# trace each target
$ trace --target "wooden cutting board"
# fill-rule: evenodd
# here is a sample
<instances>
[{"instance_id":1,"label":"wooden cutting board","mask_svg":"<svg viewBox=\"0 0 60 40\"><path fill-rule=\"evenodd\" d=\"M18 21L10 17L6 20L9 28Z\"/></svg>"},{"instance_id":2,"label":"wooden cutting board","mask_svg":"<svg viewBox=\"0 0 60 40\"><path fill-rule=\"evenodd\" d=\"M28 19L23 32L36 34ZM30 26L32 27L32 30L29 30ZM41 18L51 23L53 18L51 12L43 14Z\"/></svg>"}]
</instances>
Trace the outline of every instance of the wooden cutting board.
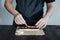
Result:
<instances>
[{"instance_id":1,"label":"wooden cutting board","mask_svg":"<svg viewBox=\"0 0 60 40\"><path fill-rule=\"evenodd\" d=\"M39 29L16 29L15 35L45 35L44 31Z\"/></svg>"}]
</instances>

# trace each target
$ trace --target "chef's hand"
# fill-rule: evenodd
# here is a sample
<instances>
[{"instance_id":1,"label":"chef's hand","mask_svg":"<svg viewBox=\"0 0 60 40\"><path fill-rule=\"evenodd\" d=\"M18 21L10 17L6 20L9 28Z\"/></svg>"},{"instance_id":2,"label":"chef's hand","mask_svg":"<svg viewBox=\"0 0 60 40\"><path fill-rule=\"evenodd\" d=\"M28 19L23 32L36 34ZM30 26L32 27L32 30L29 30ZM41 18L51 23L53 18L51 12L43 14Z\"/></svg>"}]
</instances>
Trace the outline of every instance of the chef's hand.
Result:
<instances>
[{"instance_id":1,"label":"chef's hand","mask_svg":"<svg viewBox=\"0 0 60 40\"><path fill-rule=\"evenodd\" d=\"M43 18L42 18L35 24L37 28L42 29L46 27L48 20L48 19L49 18L45 17Z\"/></svg>"},{"instance_id":2,"label":"chef's hand","mask_svg":"<svg viewBox=\"0 0 60 40\"><path fill-rule=\"evenodd\" d=\"M15 23L19 25L26 24L27 25L24 19L21 14L16 14L18 15L14 16Z\"/></svg>"},{"instance_id":3,"label":"chef's hand","mask_svg":"<svg viewBox=\"0 0 60 40\"><path fill-rule=\"evenodd\" d=\"M17 14L14 18L15 19L15 23L19 25L23 25L23 23L26 27L31 28L35 28L35 26L33 26L27 25L26 21L24 19L21 14Z\"/></svg>"}]
</instances>

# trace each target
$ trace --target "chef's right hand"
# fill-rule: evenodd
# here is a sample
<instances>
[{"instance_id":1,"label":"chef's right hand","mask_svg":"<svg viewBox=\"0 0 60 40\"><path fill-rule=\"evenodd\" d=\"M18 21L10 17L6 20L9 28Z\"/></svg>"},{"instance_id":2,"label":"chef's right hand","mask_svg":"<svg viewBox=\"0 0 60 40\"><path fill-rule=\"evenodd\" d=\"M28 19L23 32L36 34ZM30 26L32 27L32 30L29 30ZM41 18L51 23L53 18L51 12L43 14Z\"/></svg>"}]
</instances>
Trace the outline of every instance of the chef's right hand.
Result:
<instances>
[{"instance_id":1,"label":"chef's right hand","mask_svg":"<svg viewBox=\"0 0 60 40\"><path fill-rule=\"evenodd\" d=\"M14 19L15 23L19 25L23 25L23 23L26 27L31 28L35 28L35 26L33 26L27 25L27 24L22 15L19 13L20 14L16 14L14 17Z\"/></svg>"},{"instance_id":2,"label":"chef's right hand","mask_svg":"<svg viewBox=\"0 0 60 40\"><path fill-rule=\"evenodd\" d=\"M25 24L27 25L24 19L21 14L17 14L19 15L14 16L14 20L16 24L20 25Z\"/></svg>"}]
</instances>

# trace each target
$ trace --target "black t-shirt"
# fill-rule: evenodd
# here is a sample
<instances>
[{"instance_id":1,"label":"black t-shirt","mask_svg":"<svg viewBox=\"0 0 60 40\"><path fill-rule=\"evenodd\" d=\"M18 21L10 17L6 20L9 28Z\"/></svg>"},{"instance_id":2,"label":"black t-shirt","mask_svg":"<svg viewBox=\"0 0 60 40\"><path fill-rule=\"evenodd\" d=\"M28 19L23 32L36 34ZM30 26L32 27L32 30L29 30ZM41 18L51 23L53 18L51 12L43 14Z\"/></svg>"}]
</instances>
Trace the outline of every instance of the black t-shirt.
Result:
<instances>
[{"instance_id":1,"label":"black t-shirt","mask_svg":"<svg viewBox=\"0 0 60 40\"><path fill-rule=\"evenodd\" d=\"M35 25L35 24L39 19L43 17L43 12L44 2L48 3L56 1L54 0L16 0L17 5L16 6L16 10L22 14L23 18L24 18L28 25Z\"/></svg>"}]
</instances>

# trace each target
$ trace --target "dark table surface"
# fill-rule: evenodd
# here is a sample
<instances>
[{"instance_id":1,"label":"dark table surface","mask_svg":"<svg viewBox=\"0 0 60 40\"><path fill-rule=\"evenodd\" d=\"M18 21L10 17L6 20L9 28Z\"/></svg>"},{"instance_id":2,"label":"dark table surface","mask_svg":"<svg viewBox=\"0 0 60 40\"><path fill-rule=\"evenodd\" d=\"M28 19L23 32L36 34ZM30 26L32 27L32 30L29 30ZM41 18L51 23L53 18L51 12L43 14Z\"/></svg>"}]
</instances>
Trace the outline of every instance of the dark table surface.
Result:
<instances>
[{"instance_id":1,"label":"dark table surface","mask_svg":"<svg viewBox=\"0 0 60 40\"><path fill-rule=\"evenodd\" d=\"M17 37L18 39L18 37L14 35L16 29L15 28L13 25L0 25L0 40L15 40ZM50 40L60 40L60 26L58 25L47 25L45 29L44 27L44 33L45 31L46 35L49 39ZM33 40L32 38L31 40ZM34 37L34 36L33 35L33 37Z\"/></svg>"}]
</instances>

